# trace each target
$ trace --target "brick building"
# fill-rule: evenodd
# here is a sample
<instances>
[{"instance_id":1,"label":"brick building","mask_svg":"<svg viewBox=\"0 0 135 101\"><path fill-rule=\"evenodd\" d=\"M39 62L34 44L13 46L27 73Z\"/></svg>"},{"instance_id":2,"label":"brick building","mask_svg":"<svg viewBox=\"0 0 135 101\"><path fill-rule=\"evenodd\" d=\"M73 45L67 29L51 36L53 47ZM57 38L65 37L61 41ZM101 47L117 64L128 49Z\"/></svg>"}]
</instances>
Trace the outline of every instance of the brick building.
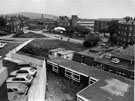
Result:
<instances>
[{"instance_id":1,"label":"brick building","mask_svg":"<svg viewBox=\"0 0 135 101\"><path fill-rule=\"evenodd\" d=\"M119 23L116 33L114 33L114 34L111 39L113 39L111 41L119 45L123 45L127 43L134 43L135 41L135 21L130 21L126 22L122 23L124 22L120 23Z\"/></svg>"}]
</instances>

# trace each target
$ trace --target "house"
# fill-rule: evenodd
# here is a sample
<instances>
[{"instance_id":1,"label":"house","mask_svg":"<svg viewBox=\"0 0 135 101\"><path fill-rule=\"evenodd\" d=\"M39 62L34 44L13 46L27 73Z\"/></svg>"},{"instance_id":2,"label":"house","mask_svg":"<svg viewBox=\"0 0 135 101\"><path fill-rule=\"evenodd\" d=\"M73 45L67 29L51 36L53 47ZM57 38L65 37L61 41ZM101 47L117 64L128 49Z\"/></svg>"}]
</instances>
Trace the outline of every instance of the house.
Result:
<instances>
[{"instance_id":1,"label":"house","mask_svg":"<svg viewBox=\"0 0 135 101\"><path fill-rule=\"evenodd\" d=\"M57 49L53 49L49 50L48 56L50 59L55 58L57 57L57 53L60 52L62 52L66 50L63 48L55 48Z\"/></svg>"},{"instance_id":2,"label":"house","mask_svg":"<svg viewBox=\"0 0 135 101\"><path fill-rule=\"evenodd\" d=\"M78 63L78 62L73 61L58 57L58 58L51 59L47 60L47 70L53 71L53 72L58 74L59 75L64 77L75 84L80 86L84 88L76 94L77 96L77 101L98 101L96 100L103 101L109 101L111 98L111 101L125 101L129 100L130 101L134 101L134 83L132 80L109 73L96 68L94 68L90 66Z\"/></svg>"},{"instance_id":3,"label":"house","mask_svg":"<svg viewBox=\"0 0 135 101\"><path fill-rule=\"evenodd\" d=\"M66 50L64 51L59 51L57 54L58 57L60 57L70 60L74 59L73 58L73 56L75 51L70 50Z\"/></svg>"}]
</instances>

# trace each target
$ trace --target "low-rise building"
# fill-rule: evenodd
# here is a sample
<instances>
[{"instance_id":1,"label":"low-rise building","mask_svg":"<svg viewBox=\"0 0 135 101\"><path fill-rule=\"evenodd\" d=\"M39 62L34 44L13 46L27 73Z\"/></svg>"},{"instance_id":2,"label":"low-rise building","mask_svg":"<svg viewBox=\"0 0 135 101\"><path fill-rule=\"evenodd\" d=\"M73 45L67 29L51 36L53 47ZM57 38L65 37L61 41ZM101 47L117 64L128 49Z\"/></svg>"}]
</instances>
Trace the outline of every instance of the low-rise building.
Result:
<instances>
[{"instance_id":1,"label":"low-rise building","mask_svg":"<svg viewBox=\"0 0 135 101\"><path fill-rule=\"evenodd\" d=\"M129 100L130 101L134 101L134 83L132 80L109 73L93 67L81 64L77 62L61 58L53 58L55 59L51 59L47 60L47 69L52 71L64 77L75 84L79 86L82 86L84 89L77 93L77 101L98 101L96 100L109 101L111 98L111 101L125 101Z\"/></svg>"},{"instance_id":2,"label":"low-rise building","mask_svg":"<svg viewBox=\"0 0 135 101\"><path fill-rule=\"evenodd\" d=\"M95 60L96 60L103 57L103 56L109 52L113 51L117 49L118 49L118 50L122 48L118 46L112 46L102 45L98 45L100 46L96 46L84 51L80 52L75 52L74 55L73 60L84 64L92 66Z\"/></svg>"},{"instance_id":3,"label":"low-rise building","mask_svg":"<svg viewBox=\"0 0 135 101\"><path fill-rule=\"evenodd\" d=\"M55 58L58 56L58 54L57 56L58 52L62 52L66 50L63 48L55 48L57 49L53 49L49 50L48 56L50 59Z\"/></svg>"},{"instance_id":4,"label":"low-rise building","mask_svg":"<svg viewBox=\"0 0 135 101\"><path fill-rule=\"evenodd\" d=\"M134 57L134 49L135 45L134 45L132 46L131 46L120 52L113 54L112 54L111 58L107 58L105 57L101 59L96 60L94 64L94 66L95 66L99 69L101 69L108 72L119 75L120 76L121 76L134 80L134 60L135 62Z\"/></svg>"},{"instance_id":5,"label":"low-rise building","mask_svg":"<svg viewBox=\"0 0 135 101\"><path fill-rule=\"evenodd\" d=\"M64 51L58 52L57 55L59 57L66 58L64 59L72 60L73 58L74 52L76 51L70 50L66 50Z\"/></svg>"}]
</instances>

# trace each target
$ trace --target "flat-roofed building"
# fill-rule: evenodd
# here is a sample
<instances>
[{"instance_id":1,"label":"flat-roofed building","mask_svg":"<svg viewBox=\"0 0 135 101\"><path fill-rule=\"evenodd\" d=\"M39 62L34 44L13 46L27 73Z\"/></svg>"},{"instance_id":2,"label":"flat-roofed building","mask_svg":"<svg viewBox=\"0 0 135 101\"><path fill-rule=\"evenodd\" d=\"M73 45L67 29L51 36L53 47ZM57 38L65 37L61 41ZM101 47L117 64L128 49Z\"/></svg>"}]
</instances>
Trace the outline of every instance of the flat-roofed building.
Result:
<instances>
[{"instance_id":1,"label":"flat-roofed building","mask_svg":"<svg viewBox=\"0 0 135 101\"><path fill-rule=\"evenodd\" d=\"M57 49L53 49L49 50L48 56L50 59L58 57L57 56L58 52L62 52L66 50L63 48L55 48Z\"/></svg>"},{"instance_id":2,"label":"flat-roofed building","mask_svg":"<svg viewBox=\"0 0 135 101\"><path fill-rule=\"evenodd\" d=\"M74 55L73 60L84 64L92 66L95 60L96 60L103 57L106 53L113 51L117 49L118 49L122 48L118 46L111 46L107 45L109 46L105 45L98 45L100 46L96 46L84 51L80 52L75 52Z\"/></svg>"},{"instance_id":3,"label":"flat-roofed building","mask_svg":"<svg viewBox=\"0 0 135 101\"><path fill-rule=\"evenodd\" d=\"M73 58L74 52L76 51L70 50L66 50L64 51L58 52L57 55L59 57L66 58L64 59L72 60Z\"/></svg>"},{"instance_id":4,"label":"flat-roofed building","mask_svg":"<svg viewBox=\"0 0 135 101\"><path fill-rule=\"evenodd\" d=\"M98 101L96 100L103 101L109 101L110 99L113 101L125 101L129 100L130 101L134 101L134 83L132 80L112 74L109 73L96 68L94 68L90 66L81 64L77 62L69 60L62 58L58 57L60 58L56 58L47 60L47 69L52 71L59 75L64 77L73 82L79 86L82 86L84 89L77 93L77 101Z\"/></svg>"},{"instance_id":5,"label":"flat-roofed building","mask_svg":"<svg viewBox=\"0 0 135 101\"><path fill-rule=\"evenodd\" d=\"M134 57L134 49L135 45L133 45L117 53L111 55L113 56L111 58L107 58L105 57L101 59L96 60L94 64L94 66L95 66L99 69L101 69L108 72L116 74L120 76L121 76L134 80L134 60L135 62Z\"/></svg>"},{"instance_id":6,"label":"flat-roofed building","mask_svg":"<svg viewBox=\"0 0 135 101\"><path fill-rule=\"evenodd\" d=\"M3 101L8 101L7 88L6 84L6 80L8 76L7 69L6 67L3 67L1 58L0 61L0 100Z\"/></svg>"}]
</instances>

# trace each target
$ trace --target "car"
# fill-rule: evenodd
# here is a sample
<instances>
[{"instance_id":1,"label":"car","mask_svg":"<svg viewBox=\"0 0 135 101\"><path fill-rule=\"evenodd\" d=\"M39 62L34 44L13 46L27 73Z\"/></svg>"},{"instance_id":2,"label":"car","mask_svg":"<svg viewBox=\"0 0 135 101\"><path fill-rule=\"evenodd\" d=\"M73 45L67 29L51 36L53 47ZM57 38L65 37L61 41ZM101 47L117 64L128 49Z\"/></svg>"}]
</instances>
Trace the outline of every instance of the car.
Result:
<instances>
[{"instance_id":1,"label":"car","mask_svg":"<svg viewBox=\"0 0 135 101\"><path fill-rule=\"evenodd\" d=\"M7 83L7 89L8 93L12 92L22 95L26 95L28 91L28 86L26 84L18 83Z\"/></svg>"},{"instance_id":2,"label":"car","mask_svg":"<svg viewBox=\"0 0 135 101\"><path fill-rule=\"evenodd\" d=\"M5 81L8 83L23 83L29 86L32 84L33 78L33 77L27 74L19 74L15 77L10 77Z\"/></svg>"},{"instance_id":3,"label":"car","mask_svg":"<svg viewBox=\"0 0 135 101\"><path fill-rule=\"evenodd\" d=\"M113 58L111 61L111 62L116 63L118 64L120 61L118 58Z\"/></svg>"},{"instance_id":4,"label":"car","mask_svg":"<svg viewBox=\"0 0 135 101\"><path fill-rule=\"evenodd\" d=\"M60 38L60 35L55 35L55 37Z\"/></svg>"},{"instance_id":5,"label":"car","mask_svg":"<svg viewBox=\"0 0 135 101\"><path fill-rule=\"evenodd\" d=\"M26 95L20 95L13 92L8 92L8 101L28 101L28 96Z\"/></svg>"},{"instance_id":6,"label":"car","mask_svg":"<svg viewBox=\"0 0 135 101\"><path fill-rule=\"evenodd\" d=\"M31 67L23 67L18 70L14 70L16 71L11 72L9 76L11 77L16 76L19 74L28 74L32 76L35 76L37 74L37 70Z\"/></svg>"},{"instance_id":7,"label":"car","mask_svg":"<svg viewBox=\"0 0 135 101\"><path fill-rule=\"evenodd\" d=\"M0 41L0 48L4 48L7 43L1 43Z\"/></svg>"}]
</instances>

